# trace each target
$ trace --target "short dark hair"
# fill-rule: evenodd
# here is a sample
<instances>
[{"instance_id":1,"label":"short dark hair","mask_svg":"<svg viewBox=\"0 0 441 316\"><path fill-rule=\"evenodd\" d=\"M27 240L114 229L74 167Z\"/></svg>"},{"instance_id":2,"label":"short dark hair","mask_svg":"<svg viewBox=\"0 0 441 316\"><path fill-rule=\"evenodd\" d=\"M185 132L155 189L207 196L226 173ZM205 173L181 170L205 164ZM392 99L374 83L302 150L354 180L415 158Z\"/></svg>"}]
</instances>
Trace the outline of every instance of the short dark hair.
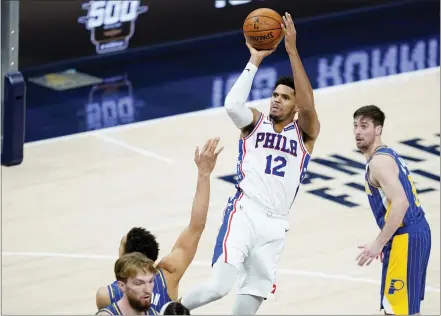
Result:
<instances>
[{"instance_id":1,"label":"short dark hair","mask_svg":"<svg viewBox=\"0 0 441 316\"><path fill-rule=\"evenodd\" d=\"M170 302L165 309L163 313L165 315L190 315L190 312L187 307L186 307L179 302Z\"/></svg>"},{"instance_id":2,"label":"short dark hair","mask_svg":"<svg viewBox=\"0 0 441 316\"><path fill-rule=\"evenodd\" d=\"M354 112L353 117L354 119L361 116L362 117L370 118L373 122L375 127L376 126L384 126L385 116L384 112L378 107L374 105L369 105L361 107Z\"/></svg>"},{"instance_id":3,"label":"short dark hair","mask_svg":"<svg viewBox=\"0 0 441 316\"><path fill-rule=\"evenodd\" d=\"M289 87L293 89L295 94L295 87L294 80L292 76L281 76L277 81L274 87L274 89L276 89L278 85L284 85Z\"/></svg>"},{"instance_id":4,"label":"short dark hair","mask_svg":"<svg viewBox=\"0 0 441 316\"><path fill-rule=\"evenodd\" d=\"M159 250L159 245L157 241L156 242L156 237L144 228L140 227L134 227L128 232L124 249L124 253L128 253L137 252L144 254L148 258L154 261L158 260Z\"/></svg>"}]
</instances>

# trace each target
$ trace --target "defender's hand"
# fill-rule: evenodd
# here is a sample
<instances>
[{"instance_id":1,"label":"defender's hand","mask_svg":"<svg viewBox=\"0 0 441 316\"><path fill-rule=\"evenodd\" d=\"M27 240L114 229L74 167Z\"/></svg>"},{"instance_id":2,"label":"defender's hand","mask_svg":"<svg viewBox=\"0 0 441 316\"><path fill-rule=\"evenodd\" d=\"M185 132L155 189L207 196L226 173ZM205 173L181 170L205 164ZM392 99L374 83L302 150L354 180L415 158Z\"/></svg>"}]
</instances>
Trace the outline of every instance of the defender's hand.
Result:
<instances>
[{"instance_id":1,"label":"defender's hand","mask_svg":"<svg viewBox=\"0 0 441 316\"><path fill-rule=\"evenodd\" d=\"M217 146L219 142L219 137L214 139L209 139L204 146L200 153L198 145L195 151L195 156L194 160L198 167L199 173L205 175L210 175L213 170L215 166L218 156L224 147L221 147L216 151Z\"/></svg>"},{"instance_id":2,"label":"defender's hand","mask_svg":"<svg viewBox=\"0 0 441 316\"><path fill-rule=\"evenodd\" d=\"M283 17L283 22L281 25L285 35L285 46L288 53L289 54L291 54L295 52L296 48L296 42L297 32L295 28L294 23L290 14L289 13L285 13Z\"/></svg>"}]
</instances>

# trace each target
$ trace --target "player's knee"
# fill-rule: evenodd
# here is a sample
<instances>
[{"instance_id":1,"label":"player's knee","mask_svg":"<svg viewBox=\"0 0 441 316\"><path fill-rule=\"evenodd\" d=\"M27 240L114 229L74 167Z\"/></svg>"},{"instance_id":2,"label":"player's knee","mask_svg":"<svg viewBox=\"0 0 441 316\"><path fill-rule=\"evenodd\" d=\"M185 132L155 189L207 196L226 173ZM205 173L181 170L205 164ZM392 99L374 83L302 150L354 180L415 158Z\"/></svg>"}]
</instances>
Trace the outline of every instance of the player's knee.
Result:
<instances>
[{"instance_id":1,"label":"player's knee","mask_svg":"<svg viewBox=\"0 0 441 316\"><path fill-rule=\"evenodd\" d=\"M231 290L232 289L232 285L231 287L230 284L220 282L215 285L213 289L214 295L217 298L215 299L220 299L227 295Z\"/></svg>"},{"instance_id":2,"label":"player's knee","mask_svg":"<svg viewBox=\"0 0 441 316\"><path fill-rule=\"evenodd\" d=\"M225 296L230 292L234 285L235 281L235 279L233 280L226 276L224 278L220 277L216 278L213 284L213 292L217 299L223 298Z\"/></svg>"},{"instance_id":3,"label":"player's knee","mask_svg":"<svg viewBox=\"0 0 441 316\"><path fill-rule=\"evenodd\" d=\"M215 264L214 269L215 271L213 281L213 291L217 298L219 299L225 296L230 292L234 285L236 281L238 270L233 266L229 264L223 262L219 262Z\"/></svg>"}]
</instances>

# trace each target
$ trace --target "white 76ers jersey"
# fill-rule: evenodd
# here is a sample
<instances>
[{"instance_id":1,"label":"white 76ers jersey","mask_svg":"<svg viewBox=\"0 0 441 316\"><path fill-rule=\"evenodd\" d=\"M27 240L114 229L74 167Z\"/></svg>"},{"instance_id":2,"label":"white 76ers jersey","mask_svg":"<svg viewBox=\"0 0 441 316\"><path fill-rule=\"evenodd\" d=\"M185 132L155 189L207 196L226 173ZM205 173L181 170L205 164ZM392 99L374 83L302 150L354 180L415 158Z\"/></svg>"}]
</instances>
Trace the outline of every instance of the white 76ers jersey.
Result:
<instances>
[{"instance_id":1,"label":"white 76ers jersey","mask_svg":"<svg viewBox=\"0 0 441 316\"><path fill-rule=\"evenodd\" d=\"M284 215L288 214L296 196L301 182L305 176L310 156L306 149L302 139L302 134L297 121L295 121L286 126L281 133L275 133L271 120L262 113L252 132L246 137L240 139L239 144L239 154L237 166L238 182L238 188L242 190L244 194L271 211L278 214Z\"/></svg>"}]
</instances>

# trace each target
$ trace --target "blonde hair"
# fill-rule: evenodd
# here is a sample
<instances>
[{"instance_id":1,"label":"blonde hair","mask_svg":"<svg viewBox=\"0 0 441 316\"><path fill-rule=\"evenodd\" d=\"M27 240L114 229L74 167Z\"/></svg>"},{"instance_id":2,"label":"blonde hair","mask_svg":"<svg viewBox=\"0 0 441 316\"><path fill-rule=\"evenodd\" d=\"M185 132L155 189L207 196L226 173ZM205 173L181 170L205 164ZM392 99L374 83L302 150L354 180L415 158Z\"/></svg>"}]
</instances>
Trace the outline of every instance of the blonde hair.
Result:
<instances>
[{"instance_id":1,"label":"blonde hair","mask_svg":"<svg viewBox=\"0 0 441 316\"><path fill-rule=\"evenodd\" d=\"M158 270L155 265L154 261L148 258L144 255L138 252L134 252L122 255L115 263L114 268L115 276L118 281L126 282L128 278L135 278L138 273L142 272L146 274L148 273L157 274Z\"/></svg>"}]
</instances>

